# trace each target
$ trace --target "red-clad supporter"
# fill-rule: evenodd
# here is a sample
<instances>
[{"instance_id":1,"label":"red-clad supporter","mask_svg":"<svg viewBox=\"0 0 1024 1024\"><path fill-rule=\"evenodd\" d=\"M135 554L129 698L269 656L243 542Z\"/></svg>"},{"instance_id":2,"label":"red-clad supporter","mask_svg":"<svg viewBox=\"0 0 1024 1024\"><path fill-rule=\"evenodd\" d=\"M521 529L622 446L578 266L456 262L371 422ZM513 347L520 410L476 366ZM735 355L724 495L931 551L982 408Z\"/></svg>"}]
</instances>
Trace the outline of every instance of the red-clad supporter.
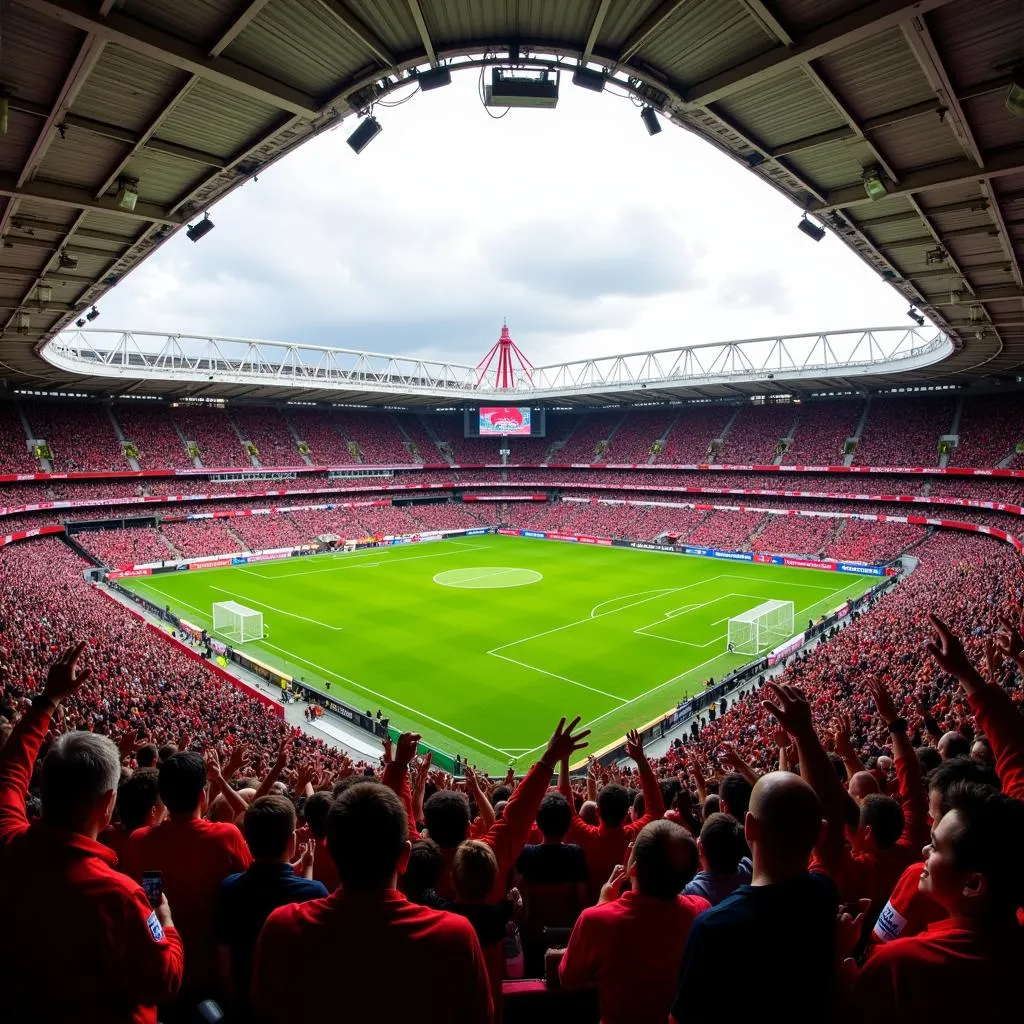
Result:
<instances>
[{"instance_id":1,"label":"red-clad supporter","mask_svg":"<svg viewBox=\"0 0 1024 1024\"><path fill-rule=\"evenodd\" d=\"M798 410L793 442L781 461L788 465L829 465L838 466L843 464L845 441L853 436L864 407L863 400L844 400L809 402L802 403Z\"/></svg>"},{"instance_id":2,"label":"red-clad supporter","mask_svg":"<svg viewBox=\"0 0 1024 1024\"><path fill-rule=\"evenodd\" d=\"M136 830L157 824L164 817L165 809L160 798L158 786L158 773L156 768L139 768L123 777L118 787L116 802L117 820L99 834L99 840L114 851L120 864L124 860L129 838Z\"/></svg>"},{"instance_id":3,"label":"red-clad supporter","mask_svg":"<svg viewBox=\"0 0 1024 1024\"><path fill-rule=\"evenodd\" d=\"M615 866L625 863L628 845L649 822L661 818L665 809L660 787L644 751L639 734L634 730L627 735L626 753L634 760L638 770L645 812L635 820L630 820L631 798L628 790L617 784L605 786L597 796L599 824L595 826L586 824L578 814L574 815L566 838L582 847L586 859L588 874L587 895L589 903L595 903L599 897L601 887L610 876ZM567 773L563 773L559 786L564 796L574 805L574 795L568 785Z\"/></svg>"},{"instance_id":4,"label":"red-clad supporter","mask_svg":"<svg viewBox=\"0 0 1024 1024\"><path fill-rule=\"evenodd\" d=\"M618 426L623 422L625 415L621 409L607 412L591 412L578 419L577 425L568 438L564 445L556 454L553 461L560 464L583 463L600 463L611 461L610 454L612 439ZM604 445L608 446L602 451Z\"/></svg>"},{"instance_id":5,"label":"red-clad supporter","mask_svg":"<svg viewBox=\"0 0 1024 1024\"><path fill-rule=\"evenodd\" d=\"M716 461L723 464L751 464L764 465L773 463L778 453L777 448L782 439L790 436L796 425L799 407L794 405L777 405L755 406L751 405L741 409L730 425L723 444L716 457Z\"/></svg>"},{"instance_id":6,"label":"red-clad supporter","mask_svg":"<svg viewBox=\"0 0 1024 1024\"><path fill-rule=\"evenodd\" d=\"M353 784L334 801L327 818L328 844L342 884L330 897L279 908L268 918L256 949L252 999L260 1020L268 1024L324 1020L338 1014L340 1004L353 1020L368 1020L378 1015L383 1001L396 1019L414 1019L423 1024L489 1024L494 1008L480 944L470 923L460 916L412 904L398 890L398 878L408 863L410 848L406 812L396 794L373 781ZM288 964L301 964L304 981L298 984Z\"/></svg>"},{"instance_id":7,"label":"red-clad supporter","mask_svg":"<svg viewBox=\"0 0 1024 1024\"><path fill-rule=\"evenodd\" d=\"M597 987L602 1024L663 1024L672 1005L682 954L694 919L711 904L702 897L679 895L686 884L694 877L698 863L697 845L685 829L667 820L651 821L637 834L625 867L618 866L603 888L599 904L584 911L575 926L559 967L560 984L568 990ZM621 892L626 881L633 886L628 892Z\"/></svg>"},{"instance_id":8,"label":"red-clad supporter","mask_svg":"<svg viewBox=\"0 0 1024 1024\"><path fill-rule=\"evenodd\" d=\"M947 397L889 397L874 397L854 458L855 465L896 466L934 466L938 464L940 436L948 434L953 424L955 400Z\"/></svg>"},{"instance_id":9,"label":"red-clad supporter","mask_svg":"<svg viewBox=\"0 0 1024 1024\"><path fill-rule=\"evenodd\" d=\"M159 402L136 401L114 404L113 412L127 441L135 446L138 453L137 460L143 470L167 469L188 469L194 467L181 438L175 428L166 406Z\"/></svg>"},{"instance_id":10,"label":"red-clad supporter","mask_svg":"<svg viewBox=\"0 0 1024 1024\"><path fill-rule=\"evenodd\" d=\"M183 946L175 928L165 894L154 909L140 886L114 868L115 854L96 840L111 819L120 767L117 746L107 738L86 732L68 732L50 745L42 764L43 818L30 825L25 810L34 765L58 710L90 678L91 670L76 668L86 644L78 643L49 668L44 690L35 697L0 754L0 874L9 881L0 922L0 983L4 992L4 1019L12 1024L43 1024L88 1019L136 1024L156 1024L156 1006L173 998L182 982Z\"/></svg>"},{"instance_id":11,"label":"red-clad supporter","mask_svg":"<svg viewBox=\"0 0 1024 1024\"><path fill-rule=\"evenodd\" d=\"M896 1024L918 1014L924 1019L964 1019L976 1013L981 1005L986 1022L1006 1024L1020 1020L1020 966L1024 952L1024 932L1017 919L1018 909L1024 905L1024 878L1020 870L1019 853L1024 843L1024 803L985 786L958 782L949 793L949 810L933 829L920 882L921 889L944 910L947 916L918 935L896 939L877 949L858 972L851 966L852 990L846 1006L848 1020Z\"/></svg>"},{"instance_id":12,"label":"red-clad supporter","mask_svg":"<svg viewBox=\"0 0 1024 1024\"><path fill-rule=\"evenodd\" d=\"M672 427L667 437L664 450L657 456L656 461L663 464L702 464L714 461L710 457L710 449L713 441L721 438L722 433L735 411L734 407L726 405L713 405L686 409Z\"/></svg>"},{"instance_id":13,"label":"red-clad supporter","mask_svg":"<svg viewBox=\"0 0 1024 1024\"><path fill-rule=\"evenodd\" d=\"M271 408L239 406L232 409L232 418L242 439L256 446L258 451L257 458L261 466L296 466L303 463L298 450L298 443L291 434L287 422L279 410Z\"/></svg>"},{"instance_id":14,"label":"red-clad supporter","mask_svg":"<svg viewBox=\"0 0 1024 1024\"><path fill-rule=\"evenodd\" d=\"M89 469L105 471L128 471L130 467L123 453L106 408L98 403L76 403L64 401L23 402L22 409L32 429L32 438L45 441L50 451L50 459L54 472L74 472Z\"/></svg>"},{"instance_id":15,"label":"red-clad supporter","mask_svg":"<svg viewBox=\"0 0 1024 1024\"><path fill-rule=\"evenodd\" d=\"M214 924L216 897L222 880L249 867L252 859L240 830L233 824L220 824L203 819L208 806L207 766L201 754L179 751L162 763L159 770L159 792L168 817L157 825L135 831L129 839L122 869L137 880L147 871L161 871L164 891L175 908L186 957L186 969L182 989L183 997L197 1000L215 995L219 989L219 973Z\"/></svg>"},{"instance_id":16,"label":"red-clad supporter","mask_svg":"<svg viewBox=\"0 0 1024 1024\"><path fill-rule=\"evenodd\" d=\"M186 441L198 445L199 457L203 466L209 468L234 467L252 467L252 461L242 445L225 409L182 404L173 409L171 415L178 430Z\"/></svg>"}]
</instances>

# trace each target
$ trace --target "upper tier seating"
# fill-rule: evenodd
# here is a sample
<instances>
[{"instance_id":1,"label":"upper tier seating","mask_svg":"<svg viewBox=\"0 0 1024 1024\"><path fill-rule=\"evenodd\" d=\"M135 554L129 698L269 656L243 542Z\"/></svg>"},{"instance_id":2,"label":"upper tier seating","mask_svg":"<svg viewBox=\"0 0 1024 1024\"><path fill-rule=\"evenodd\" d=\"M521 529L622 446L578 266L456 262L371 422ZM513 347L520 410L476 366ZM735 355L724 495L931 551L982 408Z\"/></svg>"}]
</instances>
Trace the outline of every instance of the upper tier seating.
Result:
<instances>
[{"instance_id":1,"label":"upper tier seating","mask_svg":"<svg viewBox=\"0 0 1024 1024\"><path fill-rule=\"evenodd\" d=\"M340 423L336 415L327 411L300 408L287 410L285 415L298 437L307 444L311 460L317 465L331 466L355 463L357 458L349 451L347 441L340 431Z\"/></svg>"},{"instance_id":2,"label":"upper tier seating","mask_svg":"<svg viewBox=\"0 0 1024 1024\"><path fill-rule=\"evenodd\" d=\"M114 405L114 413L127 441L133 443L139 452L138 461L142 469L190 469L193 464L169 414L167 407L161 404L144 402L125 402Z\"/></svg>"},{"instance_id":3,"label":"upper tier seating","mask_svg":"<svg viewBox=\"0 0 1024 1024\"><path fill-rule=\"evenodd\" d=\"M172 417L187 442L193 442L198 445L200 458L204 467L210 468L233 467L252 467L252 462L248 454L242 447L241 441L234 429L224 409L182 404L172 410Z\"/></svg>"},{"instance_id":4,"label":"upper tier seating","mask_svg":"<svg viewBox=\"0 0 1024 1024\"><path fill-rule=\"evenodd\" d=\"M297 445L280 410L243 406L232 409L232 416L242 438L258 448L258 460L262 466L293 466L302 464L302 459L298 451Z\"/></svg>"},{"instance_id":5,"label":"upper tier seating","mask_svg":"<svg viewBox=\"0 0 1024 1024\"><path fill-rule=\"evenodd\" d=\"M1016 394L966 397L958 430L959 443L950 456L949 465L979 468L994 467L1020 443L1024 441L1024 396ZM1008 464L1011 468L1019 466L1020 458L1019 454Z\"/></svg>"},{"instance_id":6,"label":"upper tier seating","mask_svg":"<svg viewBox=\"0 0 1024 1024\"><path fill-rule=\"evenodd\" d=\"M561 464L582 463L599 463L617 460L611 458L610 452L598 456L597 447L599 443L608 439L624 419L625 413L621 408L608 411L590 412L584 416L561 449L557 453L553 461Z\"/></svg>"},{"instance_id":7,"label":"upper tier seating","mask_svg":"<svg viewBox=\"0 0 1024 1024\"><path fill-rule=\"evenodd\" d=\"M783 458L782 463L790 465L843 465L845 441L853 435L863 411L863 400L840 400L805 402L799 405L793 443Z\"/></svg>"},{"instance_id":8,"label":"upper tier seating","mask_svg":"<svg viewBox=\"0 0 1024 1024\"><path fill-rule=\"evenodd\" d=\"M708 450L712 441L719 438L726 425L736 411L733 406L716 404L708 405L692 404L685 407L669 433L664 451L655 460L663 464L704 464L710 461Z\"/></svg>"},{"instance_id":9,"label":"upper tier seating","mask_svg":"<svg viewBox=\"0 0 1024 1024\"><path fill-rule=\"evenodd\" d=\"M33 473L39 471L39 465L26 446L27 438L20 418L13 402L2 400L0 404L0 473Z\"/></svg>"},{"instance_id":10,"label":"upper tier seating","mask_svg":"<svg viewBox=\"0 0 1024 1024\"><path fill-rule=\"evenodd\" d=\"M45 439L50 450L53 469L57 472L75 472L90 469L105 471L128 471L130 467L123 453L106 408L97 402L77 403L59 401L41 402L22 402L22 409L31 426L34 439Z\"/></svg>"},{"instance_id":11,"label":"upper tier seating","mask_svg":"<svg viewBox=\"0 0 1024 1024\"><path fill-rule=\"evenodd\" d=\"M383 412L338 411L338 425L344 436L357 444L362 456L361 462L368 465L408 465L413 461L404 444L405 439L391 414Z\"/></svg>"},{"instance_id":12,"label":"upper tier seating","mask_svg":"<svg viewBox=\"0 0 1024 1024\"><path fill-rule=\"evenodd\" d=\"M777 456L776 447L781 438L787 436L796 422L798 407L792 404L752 406L742 408L730 426L715 461L721 464L751 464L766 465L774 463Z\"/></svg>"},{"instance_id":13,"label":"upper tier seating","mask_svg":"<svg viewBox=\"0 0 1024 1024\"><path fill-rule=\"evenodd\" d=\"M880 396L873 399L863 433L854 458L854 464L861 465L925 467L938 465L939 436L949 433L953 420L955 403L952 397L932 396L926 397Z\"/></svg>"}]
</instances>

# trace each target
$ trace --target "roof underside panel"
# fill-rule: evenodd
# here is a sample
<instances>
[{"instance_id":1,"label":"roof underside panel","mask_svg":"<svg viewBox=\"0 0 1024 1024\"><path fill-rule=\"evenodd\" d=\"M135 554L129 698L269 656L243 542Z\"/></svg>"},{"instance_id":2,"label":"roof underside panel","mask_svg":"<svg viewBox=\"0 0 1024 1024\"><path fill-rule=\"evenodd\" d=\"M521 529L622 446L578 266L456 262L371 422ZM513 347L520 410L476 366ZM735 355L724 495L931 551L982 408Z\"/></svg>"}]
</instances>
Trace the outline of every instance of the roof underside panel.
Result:
<instances>
[{"instance_id":1,"label":"roof underside panel","mask_svg":"<svg viewBox=\"0 0 1024 1024\"><path fill-rule=\"evenodd\" d=\"M39 357L37 348L102 298L105 291L202 211L303 141L385 97L410 93L409 70L431 61L484 54L538 68L556 52L568 72L582 55L604 65L625 88L738 161L812 214L954 339L957 350L940 365L910 371L909 379L977 380L1024 369L1024 118L1013 117L1004 104L1014 67L1024 59L1021 0L468 0L117 0L9 0L3 5L4 87L10 94L9 124L0 152L0 329L8 380L59 382L69 377ZM116 211L118 178L138 179L136 211ZM876 170L889 194L872 202L861 181L866 170ZM54 289L51 308L35 301L41 282Z\"/></svg>"}]
</instances>

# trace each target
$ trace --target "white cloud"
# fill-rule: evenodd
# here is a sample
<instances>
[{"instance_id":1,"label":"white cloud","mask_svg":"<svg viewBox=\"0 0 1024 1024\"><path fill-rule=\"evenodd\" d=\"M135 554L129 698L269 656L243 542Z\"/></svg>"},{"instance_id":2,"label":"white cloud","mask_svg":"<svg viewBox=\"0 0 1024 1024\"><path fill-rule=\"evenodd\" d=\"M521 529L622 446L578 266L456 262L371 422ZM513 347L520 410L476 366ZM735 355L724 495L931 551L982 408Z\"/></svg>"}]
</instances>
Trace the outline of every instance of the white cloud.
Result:
<instances>
[{"instance_id":1,"label":"white cloud","mask_svg":"<svg viewBox=\"0 0 1024 1024\"><path fill-rule=\"evenodd\" d=\"M538 364L579 356L784 333L904 323L902 299L831 235L817 245L795 229L800 211L764 183L690 134L667 124L660 135L649 138L631 101L563 86L557 111L517 110L496 121L479 106L475 80L457 76L453 87L375 111L385 129L358 158L344 143L352 122L319 137L228 197L211 212L217 228L195 245L182 232L103 300L104 326L302 341L474 362L492 343L505 316L520 347Z\"/></svg>"}]
</instances>

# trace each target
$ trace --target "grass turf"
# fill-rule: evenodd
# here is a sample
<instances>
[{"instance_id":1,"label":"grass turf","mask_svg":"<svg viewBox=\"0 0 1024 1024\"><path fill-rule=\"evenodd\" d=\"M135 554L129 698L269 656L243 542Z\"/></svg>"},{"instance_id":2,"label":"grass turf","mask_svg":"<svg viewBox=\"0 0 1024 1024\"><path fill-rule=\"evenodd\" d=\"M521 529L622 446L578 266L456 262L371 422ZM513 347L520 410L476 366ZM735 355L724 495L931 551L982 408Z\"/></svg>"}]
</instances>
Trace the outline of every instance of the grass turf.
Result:
<instances>
[{"instance_id":1,"label":"grass turf","mask_svg":"<svg viewBox=\"0 0 1024 1024\"><path fill-rule=\"evenodd\" d=\"M262 612L269 636L244 645L245 652L321 688L329 680L331 695L367 710L381 708L398 728L415 728L432 747L494 770L511 762L531 763L560 716L579 714L592 729L591 751L618 740L627 728L647 722L749 658L725 653L726 619L769 599L793 600L797 627L868 589L875 580L818 571L491 535L121 581L123 585L209 629L213 602L233 600Z\"/></svg>"}]
</instances>

